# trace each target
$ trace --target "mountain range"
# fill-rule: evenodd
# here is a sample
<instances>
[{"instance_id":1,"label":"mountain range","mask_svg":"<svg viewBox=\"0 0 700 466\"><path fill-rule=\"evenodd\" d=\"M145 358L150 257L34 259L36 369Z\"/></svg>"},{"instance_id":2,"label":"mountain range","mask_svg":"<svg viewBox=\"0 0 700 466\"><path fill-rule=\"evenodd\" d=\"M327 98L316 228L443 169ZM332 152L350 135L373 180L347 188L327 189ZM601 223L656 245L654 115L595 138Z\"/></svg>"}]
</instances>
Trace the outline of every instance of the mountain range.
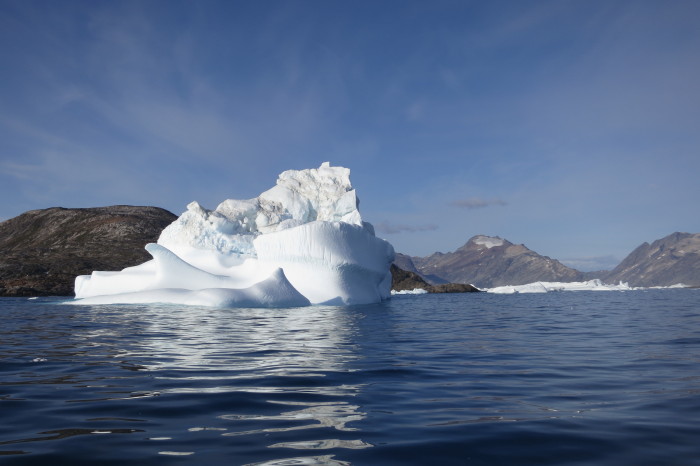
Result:
<instances>
[{"instance_id":1,"label":"mountain range","mask_svg":"<svg viewBox=\"0 0 700 466\"><path fill-rule=\"evenodd\" d=\"M597 278L607 283L625 282L632 286L665 286L681 283L690 286L700 286L700 233L693 234L677 232L651 243L645 243L638 247L612 271L582 272L566 266L557 260L536 253L522 244L514 244L504 238L481 235L473 236L463 246L452 252L445 253L437 252L425 257L413 257L398 253L394 262L398 267L418 274L431 284L450 282L471 284L479 288L486 288L505 285L520 285L538 281L561 282L581 281Z\"/></svg>"}]
</instances>

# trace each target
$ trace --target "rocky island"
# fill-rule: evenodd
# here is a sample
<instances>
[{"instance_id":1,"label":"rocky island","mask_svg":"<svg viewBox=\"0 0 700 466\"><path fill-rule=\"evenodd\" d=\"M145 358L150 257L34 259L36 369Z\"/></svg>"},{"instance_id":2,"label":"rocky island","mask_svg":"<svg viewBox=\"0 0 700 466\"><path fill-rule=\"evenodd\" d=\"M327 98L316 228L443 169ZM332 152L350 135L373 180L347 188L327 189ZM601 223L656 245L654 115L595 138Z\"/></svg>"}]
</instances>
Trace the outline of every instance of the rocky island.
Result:
<instances>
[{"instance_id":1,"label":"rocky island","mask_svg":"<svg viewBox=\"0 0 700 466\"><path fill-rule=\"evenodd\" d=\"M422 289L430 293L453 293L476 292L481 290L469 284L455 283L446 283L435 285L430 284L419 275L417 273L399 268L396 264L392 264L391 268L392 278L392 291L409 291L417 289Z\"/></svg>"}]
</instances>

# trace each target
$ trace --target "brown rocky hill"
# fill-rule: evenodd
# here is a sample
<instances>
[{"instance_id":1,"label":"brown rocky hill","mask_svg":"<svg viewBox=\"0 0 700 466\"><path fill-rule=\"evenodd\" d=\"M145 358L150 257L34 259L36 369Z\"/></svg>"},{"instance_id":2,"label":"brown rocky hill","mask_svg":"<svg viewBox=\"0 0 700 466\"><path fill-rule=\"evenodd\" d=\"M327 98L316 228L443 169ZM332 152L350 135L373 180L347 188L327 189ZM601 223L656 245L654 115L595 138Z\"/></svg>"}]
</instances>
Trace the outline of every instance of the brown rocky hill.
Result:
<instances>
[{"instance_id":1,"label":"brown rocky hill","mask_svg":"<svg viewBox=\"0 0 700 466\"><path fill-rule=\"evenodd\" d=\"M576 270L565 266L558 261L538 254L521 244L516 245L502 238L479 235L473 237L464 245L455 251L447 253L435 253L426 257L411 257L413 263L421 276L434 283L454 282L471 284L480 288L497 286L526 284L538 281L556 281L569 282L582 280L583 274Z\"/></svg>"},{"instance_id":2,"label":"brown rocky hill","mask_svg":"<svg viewBox=\"0 0 700 466\"><path fill-rule=\"evenodd\" d=\"M645 242L628 255L614 270L604 275L603 280L609 283L625 282L632 286L667 286L682 283L689 286L700 286L700 233L693 234L677 232L649 244Z\"/></svg>"},{"instance_id":3,"label":"brown rocky hill","mask_svg":"<svg viewBox=\"0 0 700 466\"><path fill-rule=\"evenodd\" d=\"M118 270L145 262L151 258L144 248L147 243L156 241L163 229L178 217L162 208L118 205L109 207L65 209L59 207L30 211L0 223L0 296L42 296L49 295L72 296L75 277L82 274L88 274L95 270Z\"/></svg>"}]
</instances>

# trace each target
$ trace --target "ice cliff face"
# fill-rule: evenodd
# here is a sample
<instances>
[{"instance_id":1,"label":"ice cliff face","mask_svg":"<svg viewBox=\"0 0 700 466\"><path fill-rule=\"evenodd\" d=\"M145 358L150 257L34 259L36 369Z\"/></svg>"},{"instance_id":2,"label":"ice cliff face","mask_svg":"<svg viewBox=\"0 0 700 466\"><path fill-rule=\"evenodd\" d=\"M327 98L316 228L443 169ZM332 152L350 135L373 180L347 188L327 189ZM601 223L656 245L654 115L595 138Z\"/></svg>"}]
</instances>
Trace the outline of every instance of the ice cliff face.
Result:
<instances>
[{"instance_id":1,"label":"ice cliff face","mask_svg":"<svg viewBox=\"0 0 700 466\"><path fill-rule=\"evenodd\" d=\"M349 179L350 169L332 166L326 162L317 169L284 171L279 177L276 186L251 200L225 200L214 210L207 210L196 202L189 204L186 212L164 229L156 245L149 245L147 249L154 259L144 264L117 272L95 272L90 276L81 276L76 279L76 295L83 303L100 302L185 302L224 306L257 305L269 307L305 305L311 303L351 304L376 302L389 297L391 280L389 268L394 256L393 247L387 242L375 237L373 226L362 221L358 208L359 201ZM208 289L226 290L205 294L201 292ZM185 290L169 294L168 289Z\"/></svg>"}]
</instances>

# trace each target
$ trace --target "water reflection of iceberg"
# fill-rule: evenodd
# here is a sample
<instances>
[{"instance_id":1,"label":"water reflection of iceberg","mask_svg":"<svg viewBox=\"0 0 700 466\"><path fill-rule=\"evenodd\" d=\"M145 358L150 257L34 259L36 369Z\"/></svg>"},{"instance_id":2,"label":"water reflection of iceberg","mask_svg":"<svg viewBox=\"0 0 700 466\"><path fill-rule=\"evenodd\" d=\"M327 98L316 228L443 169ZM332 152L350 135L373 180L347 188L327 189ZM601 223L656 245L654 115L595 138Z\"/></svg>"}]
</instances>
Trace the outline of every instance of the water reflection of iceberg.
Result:
<instances>
[{"instance_id":1,"label":"water reflection of iceberg","mask_svg":"<svg viewBox=\"0 0 700 466\"><path fill-rule=\"evenodd\" d=\"M234 332L228 325L225 332L216 324L203 327L197 322L192 323L200 326L195 342L169 341L170 349L188 357L187 366L199 369L214 370L224 365L228 368L234 368L237 375L253 378L296 375L300 376L321 375L327 371L343 370L348 361L354 359L355 355L345 334L352 317L338 307L318 307L309 312L309 308L276 311L250 309L237 311L230 317L236 321Z\"/></svg>"},{"instance_id":2,"label":"water reflection of iceberg","mask_svg":"<svg viewBox=\"0 0 700 466\"><path fill-rule=\"evenodd\" d=\"M321 456L299 457L279 459L275 460L260 462L246 464L245 466L288 466L292 465L297 466L351 466L350 462L335 460L333 455L325 455Z\"/></svg>"},{"instance_id":3,"label":"water reflection of iceberg","mask_svg":"<svg viewBox=\"0 0 700 466\"><path fill-rule=\"evenodd\" d=\"M113 328L116 334L93 335L94 339L129 342L116 349L117 358L139 364L141 373L149 373L162 397L212 396L217 402L217 411L212 411L209 418L198 416L197 424L183 424L181 441L193 436L224 436L236 443L260 442L264 448L317 451L368 448L372 445L352 435L356 428L352 425L366 418L366 414L353 400L365 385L348 383L347 373L354 371L352 363L360 357L355 343L362 314L348 307L320 306L286 309L246 309L220 310L208 308L168 306L116 306L92 308L92 318L103 321L100 329ZM313 464L321 459L328 464L346 464L329 456L296 457L297 464ZM111 319L120 320L120 325L108 325ZM193 444L187 451L197 451ZM294 432L293 438L284 434Z\"/></svg>"},{"instance_id":4,"label":"water reflection of iceberg","mask_svg":"<svg viewBox=\"0 0 700 466\"><path fill-rule=\"evenodd\" d=\"M206 381L252 379L274 376L324 376L326 372L348 372L347 363L357 358L353 344L348 337L352 336L358 317L343 307L325 306L271 310L267 309L219 309L157 305L145 306L106 306L93 308L91 318L101 323L99 329L92 332L88 329L80 336L80 340L100 340L101 346L109 339L115 356L139 364L142 369L159 372L157 377Z\"/></svg>"},{"instance_id":5,"label":"water reflection of iceberg","mask_svg":"<svg viewBox=\"0 0 700 466\"><path fill-rule=\"evenodd\" d=\"M334 373L351 372L349 364L358 357L351 337L356 334L357 315L344 308L327 307L284 311L271 317L268 313L252 310L248 311L254 325L245 330L245 343L238 354L246 370L239 376L248 378L263 377L268 382L272 379L281 384L257 386L249 380L234 388L238 393L257 394L269 394L265 406L255 413L231 413L217 416L228 425L227 432L220 434L227 437L250 436L269 436L268 448L307 450L366 448L373 446L358 439L329 438L328 432L351 432L356 430L350 423L363 420L367 415L348 399L357 396L364 385L337 383L330 380L299 384L299 378L312 377L333 378ZM297 435L293 441L276 442L274 433L297 431ZM304 401L289 398L290 394L301 395ZM317 432L313 436L303 435L302 431ZM304 460L314 464L317 456ZM283 384L286 379L293 380L293 384Z\"/></svg>"},{"instance_id":6,"label":"water reflection of iceberg","mask_svg":"<svg viewBox=\"0 0 700 466\"><path fill-rule=\"evenodd\" d=\"M281 432L319 428L331 428L342 431L353 431L357 429L345 426L348 422L365 419L365 413L357 411L359 407L345 402L290 402L268 401L273 403L305 408L283 412L277 415L221 415L221 419L241 421L301 421L305 424L282 427L269 427L253 430L234 432L223 434L225 436L245 435L258 433ZM315 421L310 423L306 421Z\"/></svg>"},{"instance_id":7,"label":"water reflection of iceberg","mask_svg":"<svg viewBox=\"0 0 700 466\"><path fill-rule=\"evenodd\" d=\"M270 448L286 448L310 450L322 450L338 448L353 449L362 449L374 446L360 440L349 440L327 439L325 440L289 442L283 442L276 444L270 445Z\"/></svg>"}]
</instances>

